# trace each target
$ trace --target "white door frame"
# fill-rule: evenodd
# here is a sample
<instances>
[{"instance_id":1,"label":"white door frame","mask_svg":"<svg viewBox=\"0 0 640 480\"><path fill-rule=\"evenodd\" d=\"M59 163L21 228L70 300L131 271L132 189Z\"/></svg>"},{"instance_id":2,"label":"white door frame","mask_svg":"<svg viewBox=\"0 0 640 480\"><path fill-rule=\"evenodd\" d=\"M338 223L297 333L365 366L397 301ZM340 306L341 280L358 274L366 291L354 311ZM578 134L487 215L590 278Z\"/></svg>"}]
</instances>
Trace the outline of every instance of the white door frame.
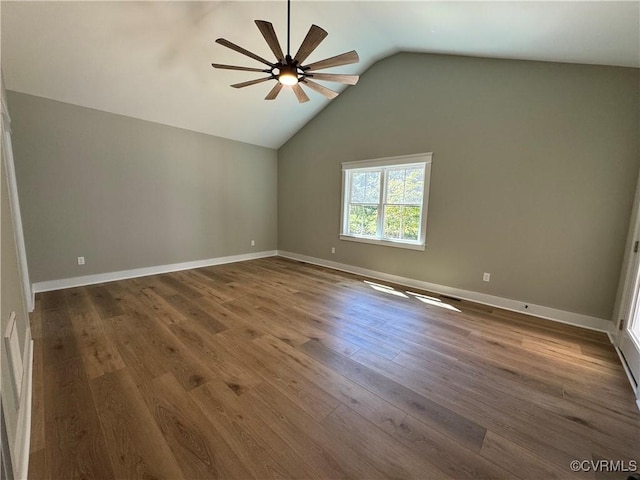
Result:
<instances>
[{"instance_id":1,"label":"white door frame","mask_svg":"<svg viewBox=\"0 0 640 480\"><path fill-rule=\"evenodd\" d=\"M4 81L2 78L1 83L2 92L1 113L1 118L3 135L2 142L3 154L5 161L8 193L10 200L11 213L15 236L16 245L20 276L25 305L28 312L34 311L34 302L32 288L30 281L23 230L15 171L13 152L11 138L11 129L10 125L11 121L6 102L6 92L4 88Z\"/></svg>"},{"instance_id":2,"label":"white door frame","mask_svg":"<svg viewBox=\"0 0 640 480\"><path fill-rule=\"evenodd\" d=\"M615 311L613 330L610 334L614 344L617 349L636 395L636 402L640 410L640 359L640 345L633 341L629 332L635 322L640 322L640 175L639 177L633 207L629 232L629 236L626 243L623 267L625 271L621 297ZM634 362L631 366L628 362Z\"/></svg>"}]
</instances>

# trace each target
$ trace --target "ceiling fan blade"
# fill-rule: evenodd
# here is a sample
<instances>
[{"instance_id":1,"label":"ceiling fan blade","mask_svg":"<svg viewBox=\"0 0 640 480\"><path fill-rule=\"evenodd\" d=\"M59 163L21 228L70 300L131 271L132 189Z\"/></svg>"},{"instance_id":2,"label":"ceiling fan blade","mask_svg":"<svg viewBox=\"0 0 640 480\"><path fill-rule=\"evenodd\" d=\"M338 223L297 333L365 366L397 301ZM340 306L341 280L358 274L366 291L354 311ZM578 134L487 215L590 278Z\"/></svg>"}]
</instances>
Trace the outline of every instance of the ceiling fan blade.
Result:
<instances>
[{"instance_id":1,"label":"ceiling fan blade","mask_svg":"<svg viewBox=\"0 0 640 480\"><path fill-rule=\"evenodd\" d=\"M227 40L222 38L217 38L216 43L220 44L226 47L245 55L269 66L273 68L276 66L274 64L259 56Z\"/></svg>"},{"instance_id":2,"label":"ceiling fan blade","mask_svg":"<svg viewBox=\"0 0 640 480\"><path fill-rule=\"evenodd\" d=\"M300 103L304 103L309 101L310 100L306 93L304 91L300 86L299 84L296 84L292 86L292 88L299 102Z\"/></svg>"},{"instance_id":3,"label":"ceiling fan blade","mask_svg":"<svg viewBox=\"0 0 640 480\"><path fill-rule=\"evenodd\" d=\"M220 69L237 70L245 71L258 72L263 72L268 73L271 71L267 69L262 69L256 68L246 67L227 65L211 63L212 67Z\"/></svg>"},{"instance_id":4,"label":"ceiling fan blade","mask_svg":"<svg viewBox=\"0 0 640 480\"><path fill-rule=\"evenodd\" d=\"M325 30L316 25L312 25L307 34L294 58L300 65L308 57L327 36L328 34Z\"/></svg>"},{"instance_id":5,"label":"ceiling fan blade","mask_svg":"<svg viewBox=\"0 0 640 480\"><path fill-rule=\"evenodd\" d=\"M283 86L280 82L276 82L276 84L273 88L267 95L264 100L274 100L280 92L282 90Z\"/></svg>"},{"instance_id":6,"label":"ceiling fan blade","mask_svg":"<svg viewBox=\"0 0 640 480\"><path fill-rule=\"evenodd\" d=\"M359 62L358 54L354 51L351 51L332 57L301 67L305 71L313 71L318 70L344 65L351 64Z\"/></svg>"},{"instance_id":7,"label":"ceiling fan blade","mask_svg":"<svg viewBox=\"0 0 640 480\"><path fill-rule=\"evenodd\" d=\"M278 61L284 61L284 55L276 35L273 25L269 22L261 20L255 20L255 22L268 45Z\"/></svg>"},{"instance_id":8,"label":"ceiling fan blade","mask_svg":"<svg viewBox=\"0 0 640 480\"><path fill-rule=\"evenodd\" d=\"M315 82L307 78L301 81L310 88L315 91L323 95L328 99L332 99L338 96L338 93Z\"/></svg>"},{"instance_id":9,"label":"ceiling fan blade","mask_svg":"<svg viewBox=\"0 0 640 480\"><path fill-rule=\"evenodd\" d=\"M253 85L267 81L274 79L274 77L272 76L271 76L263 78L249 81L235 84L231 85L231 87L237 88L241 88Z\"/></svg>"},{"instance_id":10,"label":"ceiling fan blade","mask_svg":"<svg viewBox=\"0 0 640 480\"><path fill-rule=\"evenodd\" d=\"M316 80L322 80L327 81L347 84L351 85L355 85L359 79L358 75L329 74L308 72L310 73L304 73L305 77L310 77Z\"/></svg>"}]
</instances>

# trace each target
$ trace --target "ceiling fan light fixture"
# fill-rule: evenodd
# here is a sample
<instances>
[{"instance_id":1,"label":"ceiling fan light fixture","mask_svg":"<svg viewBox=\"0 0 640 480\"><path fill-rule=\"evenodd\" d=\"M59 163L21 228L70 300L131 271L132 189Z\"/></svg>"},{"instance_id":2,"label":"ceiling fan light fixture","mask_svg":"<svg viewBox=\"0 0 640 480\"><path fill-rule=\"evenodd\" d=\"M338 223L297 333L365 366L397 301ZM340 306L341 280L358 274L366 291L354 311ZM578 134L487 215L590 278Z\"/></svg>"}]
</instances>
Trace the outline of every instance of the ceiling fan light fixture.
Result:
<instances>
[{"instance_id":1,"label":"ceiling fan light fixture","mask_svg":"<svg viewBox=\"0 0 640 480\"><path fill-rule=\"evenodd\" d=\"M278 81L282 84L288 86L296 85L299 82L297 73L295 69L289 68L282 68L278 76Z\"/></svg>"}]
</instances>

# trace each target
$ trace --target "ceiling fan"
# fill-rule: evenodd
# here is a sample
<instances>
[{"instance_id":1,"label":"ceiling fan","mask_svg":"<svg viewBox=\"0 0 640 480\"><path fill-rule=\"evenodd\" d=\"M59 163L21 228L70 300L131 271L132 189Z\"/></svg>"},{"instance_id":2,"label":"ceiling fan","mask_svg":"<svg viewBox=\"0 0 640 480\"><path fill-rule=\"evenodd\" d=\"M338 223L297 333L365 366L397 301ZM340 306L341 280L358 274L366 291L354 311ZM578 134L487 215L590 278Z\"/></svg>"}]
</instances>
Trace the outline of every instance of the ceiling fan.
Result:
<instances>
[{"instance_id":1,"label":"ceiling fan","mask_svg":"<svg viewBox=\"0 0 640 480\"><path fill-rule=\"evenodd\" d=\"M290 86L300 103L308 102L309 98L300 85L306 86L330 99L336 98L338 93L314 81L315 80L334 82L351 85L355 85L359 79L359 75L351 75L324 73L318 73L316 71L338 66L356 63L360 60L355 50L305 65L303 63L325 38L328 34L325 30L316 25L312 25L297 52L292 58L290 54L290 0L287 0L287 55L283 53L272 24L263 20L254 20L257 26L276 58L276 62L271 62L223 38L218 38L215 42L269 66L265 69L211 63L214 68L267 73L267 77L230 85L235 88L241 88L276 79L276 84L267 95L264 100L274 100L280 92L284 86Z\"/></svg>"}]
</instances>

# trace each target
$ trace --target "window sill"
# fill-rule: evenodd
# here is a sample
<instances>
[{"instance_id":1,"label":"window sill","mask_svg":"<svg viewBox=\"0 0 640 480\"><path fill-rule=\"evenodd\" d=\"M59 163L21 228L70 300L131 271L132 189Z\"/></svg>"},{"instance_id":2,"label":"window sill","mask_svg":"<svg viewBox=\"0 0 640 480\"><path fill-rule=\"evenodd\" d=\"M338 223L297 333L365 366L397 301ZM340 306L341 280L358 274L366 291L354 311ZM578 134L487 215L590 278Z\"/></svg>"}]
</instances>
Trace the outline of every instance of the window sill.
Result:
<instances>
[{"instance_id":1,"label":"window sill","mask_svg":"<svg viewBox=\"0 0 640 480\"><path fill-rule=\"evenodd\" d=\"M385 246L407 249L424 251L426 248L426 244L414 243L407 243L396 241L383 240L370 238L347 235L341 234L339 238L343 240Z\"/></svg>"}]
</instances>

